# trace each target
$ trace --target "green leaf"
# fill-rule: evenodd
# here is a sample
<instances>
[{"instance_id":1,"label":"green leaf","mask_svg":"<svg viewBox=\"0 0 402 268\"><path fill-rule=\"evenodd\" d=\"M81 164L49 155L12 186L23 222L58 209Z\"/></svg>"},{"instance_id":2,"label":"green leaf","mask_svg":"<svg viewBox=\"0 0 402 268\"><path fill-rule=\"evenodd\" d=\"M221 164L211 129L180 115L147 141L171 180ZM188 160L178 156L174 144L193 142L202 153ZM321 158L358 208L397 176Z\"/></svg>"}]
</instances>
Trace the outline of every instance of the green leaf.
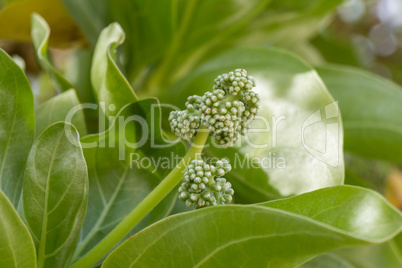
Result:
<instances>
[{"instance_id":1,"label":"green leaf","mask_svg":"<svg viewBox=\"0 0 402 268\"><path fill-rule=\"evenodd\" d=\"M134 0L130 1L122 0L108 0L107 4L114 22L117 21L123 28L127 35L127 40L124 48L126 59L125 59L127 67L133 75L138 75L146 70L146 65L153 63L162 57L171 43L176 26L178 1L172 0L156 0L150 1Z\"/></svg>"},{"instance_id":2,"label":"green leaf","mask_svg":"<svg viewBox=\"0 0 402 268\"><path fill-rule=\"evenodd\" d=\"M107 10L108 8L105 1L91 0L81 1L83 0L62 0L64 6L80 27L86 36L89 42L94 46L99 34L106 25Z\"/></svg>"},{"instance_id":3,"label":"green leaf","mask_svg":"<svg viewBox=\"0 0 402 268\"><path fill-rule=\"evenodd\" d=\"M38 267L66 267L70 261L76 245L80 229L86 212L88 193L88 181L87 168L81 146L78 141L78 133L72 125L65 123L55 123L45 130L35 141L28 159L23 188L23 208L26 221L34 240L38 258Z\"/></svg>"},{"instance_id":4,"label":"green leaf","mask_svg":"<svg viewBox=\"0 0 402 268\"><path fill-rule=\"evenodd\" d=\"M205 148L204 151L209 157L227 158L234 168L229 173L225 175L230 181L235 190L234 197L234 202L243 204L256 203L279 198L281 196L276 189L269 184L269 176L260 166L256 165L250 166L247 168L246 164L250 161L245 154L241 153L237 148L228 148L224 150L219 148Z\"/></svg>"},{"instance_id":5,"label":"green leaf","mask_svg":"<svg viewBox=\"0 0 402 268\"><path fill-rule=\"evenodd\" d=\"M0 11L0 39L8 39L23 42L31 42L31 37L30 33L31 29L31 17L32 13L38 13L47 20L53 32L50 38L50 44L53 46L62 48L71 47L74 45L83 44L85 43L82 34L63 6L61 0L24 0L13 2Z\"/></svg>"},{"instance_id":6,"label":"green leaf","mask_svg":"<svg viewBox=\"0 0 402 268\"><path fill-rule=\"evenodd\" d=\"M109 6L112 11L113 19L121 23L129 38L126 47L128 71L130 77L141 79L141 75L146 72L145 67L156 63L159 63L150 81L152 89L157 91L178 75L184 75L178 72L188 72L192 68L186 68L188 63L197 62L203 59L204 52L208 51L221 42L225 42L226 38L243 27L267 6L270 0L249 0L246 5L241 1L223 0L165 1L161 0L151 1L133 0L135 1L109 1Z\"/></svg>"},{"instance_id":7,"label":"green leaf","mask_svg":"<svg viewBox=\"0 0 402 268\"><path fill-rule=\"evenodd\" d=\"M110 254L102 267L164 266L181 267L187 266L198 267L209 267L213 266L236 267L240 265L247 267L294 267L301 264L319 254L343 247L383 242L395 236L402 228L402 215L392 207L377 193L367 189L347 186L339 186L319 190L286 199L250 206L232 205L218 206L181 214L167 218L149 227L132 237Z\"/></svg>"},{"instance_id":8,"label":"green leaf","mask_svg":"<svg viewBox=\"0 0 402 268\"><path fill-rule=\"evenodd\" d=\"M0 213L3 217L0 217L0 267L17 268L31 267L36 268L36 263L35 248L31 237L28 230L14 208L12 203L8 199L6 195L0 190Z\"/></svg>"},{"instance_id":9,"label":"green leaf","mask_svg":"<svg viewBox=\"0 0 402 268\"><path fill-rule=\"evenodd\" d=\"M33 95L28 81L24 73L17 65L4 51L0 49L0 130L0 188L7 196L16 208L18 203L23 182L23 176L25 164L34 139L35 124Z\"/></svg>"},{"instance_id":10,"label":"green leaf","mask_svg":"<svg viewBox=\"0 0 402 268\"><path fill-rule=\"evenodd\" d=\"M355 266L354 266L346 260L344 259L340 256L336 254L328 253L330 254L325 254L317 257L310 261L298 267L301 268L323 268L321 267L330 268L355 268Z\"/></svg>"},{"instance_id":11,"label":"green leaf","mask_svg":"<svg viewBox=\"0 0 402 268\"><path fill-rule=\"evenodd\" d=\"M91 79L94 90L103 112L108 116L116 116L124 105L137 101L138 99L128 82L120 71L115 61L115 48L124 41L125 35L119 24L113 23L103 30L99 37L95 50L92 64L91 75Z\"/></svg>"},{"instance_id":12,"label":"green leaf","mask_svg":"<svg viewBox=\"0 0 402 268\"><path fill-rule=\"evenodd\" d=\"M32 24L31 35L36 55L38 62L41 67L51 78L54 82L56 86L59 91L65 91L74 88L52 64L49 56L48 49L48 45L50 33L50 29L48 25L44 19L40 15L36 14L32 14L31 22Z\"/></svg>"},{"instance_id":13,"label":"green leaf","mask_svg":"<svg viewBox=\"0 0 402 268\"><path fill-rule=\"evenodd\" d=\"M81 141L84 147L84 154L88 165L90 189L87 215L80 236L80 242L75 257L75 259L87 252L103 238L145 198L176 165L175 156L179 159L185 154L185 146L181 143L170 143L163 139L160 127L160 108L156 99L145 99L126 106L120 111L114 124L105 132L98 135L85 136ZM168 215L176 199L176 192L172 192L148 215L132 233Z\"/></svg>"},{"instance_id":14,"label":"green leaf","mask_svg":"<svg viewBox=\"0 0 402 268\"><path fill-rule=\"evenodd\" d=\"M336 254L346 260L354 266L351 267L360 268L369 268L388 267L393 268L402 267L402 259L400 255L399 257L392 246L393 240L382 244L359 247L354 247L337 251Z\"/></svg>"},{"instance_id":15,"label":"green leaf","mask_svg":"<svg viewBox=\"0 0 402 268\"><path fill-rule=\"evenodd\" d=\"M271 8L283 11L285 10L287 11L308 12L314 15L325 14L332 10L339 5L342 4L342 0L327 1L317 0L294 1L292 0L273 0L273 1L270 7Z\"/></svg>"},{"instance_id":16,"label":"green leaf","mask_svg":"<svg viewBox=\"0 0 402 268\"><path fill-rule=\"evenodd\" d=\"M86 135L86 131L84 114L82 108L74 112L73 107L78 108L80 103L77 96L76 92L73 90L69 90L43 103L35 108L36 126L36 134L38 135L50 125L56 122L62 121L66 121L67 116L71 111L72 119L72 123L77 129L81 137L82 136Z\"/></svg>"},{"instance_id":17,"label":"green leaf","mask_svg":"<svg viewBox=\"0 0 402 268\"><path fill-rule=\"evenodd\" d=\"M255 77L257 84L256 90L261 98L260 118L253 121L248 137L250 142L243 142L241 146L236 146L238 151L247 158L244 165L233 164L234 173L254 173L253 168L260 168L268 175L241 181L235 176L231 176L231 172L227 174L230 181L234 183L250 184L248 188L259 188L259 190L268 190L267 183L274 187L280 194L285 196L309 191L320 188L342 184L344 175L342 144L342 124L337 106L314 69L293 55L281 50L270 48L244 48L230 51L206 62L194 70L192 74L165 91L165 95L159 97L162 101L172 103L182 108L188 96L195 94L199 95L212 87L214 78L219 74L226 73L237 68L245 68L249 74ZM210 145L210 150L224 150L215 147ZM252 165L253 161L260 161L260 164ZM256 192L255 197L262 195ZM267 195L277 194L267 192ZM256 148L257 146L266 148Z\"/></svg>"},{"instance_id":18,"label":"green leaf","mask_svg":"<svg viewBox=\"0 0 402 268\"><path fill-rule=\"evenodd\" d=\"M396 115L402 113L402 91L401 87L387 80L370 73L349 67L337 66L324 66L317 69L334 98L339 101L339 104L342 115L345 135L345 150L370 158L385 160L398 163L402 163L402 126L402 117Z\"/></svg>"},{"instance_id":19,"label":"green leaf","mask_svg":"<svg viewBox=\"0 0 402 268\"><path fill-rule=\"evenodd\" d=\"M364 268L393 267L397 268L402 266L402 254L398 250L397 245L402 233L401 233L390 241L376 245L365 246L342 249L329 254L322 255L302 265L301 268L317 268L324 267L329 268L333 267L342 268Z\"/></svg>"}]
</instances>

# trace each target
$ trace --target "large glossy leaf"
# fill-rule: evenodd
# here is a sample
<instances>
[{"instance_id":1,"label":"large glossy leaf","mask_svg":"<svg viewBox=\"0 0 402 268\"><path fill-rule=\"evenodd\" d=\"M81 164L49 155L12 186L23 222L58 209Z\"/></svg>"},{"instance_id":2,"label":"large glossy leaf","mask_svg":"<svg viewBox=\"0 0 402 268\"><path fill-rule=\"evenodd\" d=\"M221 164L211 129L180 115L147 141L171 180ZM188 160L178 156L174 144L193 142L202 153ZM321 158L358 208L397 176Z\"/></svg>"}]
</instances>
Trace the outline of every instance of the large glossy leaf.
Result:
<instances>
[{"instance_id":1,"label":"large glossy leaf","mask_svg":"<svg viewBox=\"0 0 402 268\"><path fill-rule=\"evenodd\" d=\"M99 37L95 50L91 70L91 80L95 93L103 111L108 116L116 116L123 106L138 100L133 90L126 79L120 71L115 61L115 48L124 41L125 35L119 24L113 23L103 30Z\"/></svg>"},{"instance_id":2,"label":"large glossy leaf","mask_svg":"<svg viewBox=\"0 0 402 268\"><path fill-rule=\"evenodd\" d=\"M36 263L35 248L31 237L27 228L4 193L0 189L0 214L2 215L0 218L0 267L17 268L31 267L36 268Z\"/></svg>"},{"instance_id":3,"label":"large glossy leaf","mask_svg":"<svg viewBox=\"0 0 402 268\"><path fill-rule=\"evenodd\" d=\"M194 94L201 94L212 87L214 78L219 74L226 73L237 68L246 68L249 74L255 76L257 84L256 91L260 94L261 100L260 118L253 123L248 138L249 142L243 142L242 146L237 146L237 150L249 158L243 166L232 163L236 175L238 169L246 170L253 174L253 168L263 167L264 172L270 176L263 176L244 181L252 188L269 189L260 185L270 183L281 195L292 195L324 187L338 185L343 183L342 124L337 107L322 81L314 70L298 58L284 51L270 48L249 48L233 50L211 60L196 69L185 79L166 90L162 100L183 107L187 97ZM228 172L228 176L233 183L242 183ZM252 161L262 161L264 165L252 165ZM224 150L215 148L210 146L209 150ZM258 179L261 183L254 183Z\"/></svg>"},{"instance_id":4,"label":"large glossy leaf","mask_svg":"<svg viewBox=\"0 0 402 268\"><path fill-rule=\"evenodd\" d=\"M317 69L334 98L339 101L339 106L343 117L345 137L345 150L367 157L402 163L402 117L396 115L402 113L402 88L392 82L372 74L349 67L335 66L326 66Z\"/></svg>"},{"instance_id":5,"label":"large glossy leaf","mask_svg":"<svg viewBox=\"0 0 402 268\"><path fill-rule=\"evenodd\" d=\"M40 135L47 127L56 122L62 121L66 121L67 119L71 119L71 123L76 127L81 137L86 134L85 120L83 111L79 105L80 103L77 96L76 92L73 90L69 90L43 103L35 108L36 128L36 135ZM70 112L71 118L67 118Z\"/></svg>"},{"instance_id":6,"label":"large glossy leaf","mask_svg":"<svg viewBox=\"0 0 402 268\"><path fill-rule=\"evenodd\" d=\"M57 88L61 91L65 91L74 88L63 76L52 64L49 56L48 49L48 45L50 33L50 28L46 22L41 16L37 14L33 14L31 21L32 26L31 33L33 44L38 62L42 69L51 77L55 84Z\"/></svg>"},{"instance_id":7,"label":"large glossy leaf","mask_svg":"<svg viewBox=\"0 0 402 268\"><path fill-rule=\"evenodd\" d=\"M25 42L31 42L31 13L37 13L44 17L51 27L52 31L50 42L52 46L63 47L70 47L77 44L83 44L84 40L80 31L65 9L60 0L54 0L50 1L46 0L23 0L12 3L0 11L0 39L8 39Z\"/></svg>"},{"instance_id":8,"label":"large glossy leaf","mask_svg":"<svg viewBox=\"0 0 402 268\"><path fill-rule=\"evenodd\" d=\"M233 205L219 206L173 216L154 224L131 238L109 255L102 267L139 267L156 266L179 267L209 267L213 266L228 267L294 267L321 253L347 246L377 243L390 239L402 229L402 215L392 207L377 193L367 189L347 186L339 186L319 190L286 199L249 206Z\"/></svg>"},{"instance_id":9,"label":"large glossy leaf","mask_svg":"<svg viewBox=\"0 0 402 268\"><path fill-rule=\"evenodd\" d=\"M158 102L154 99L145 99L126 106L122 109L113 125L105 132L98 135L93 135L85 137L81 140L84 147L84 154L88 164L90 188L88 211L80 236L80 241L76 254L77 258L89 250L104 237L148 195L170 171L176 164L174 157L182 157L186 151L182 143L171 144L163 139L160 128L160 114ZM163 200L140 224L133 232L168 215L176 199L176 193L172 193Z\"/></svg>"},{"instance_id":10,"label":"large glossy leaf","mask_svg":"<svg viewBox=\"0 0 402 268\"><path fill-rule=\"evenodd\" d=\"M23 72L9 56L4 51L0 49L0 142L0 188L10 199L15 207L18 203L23 181L23 174L29 151L34 139L35 124L33 96L28 81Z\"/></svg>"},{"instance_id":11,"label":"large glossy leaf","mask_svg":"<svg viewBox=\"0 0 402 268\"><path fill-rule=\"evenodd\" d=\"M78 141L78 133L72 125L64 123L55 123L45 130L36 140L29 156L25 173L23 192L23 207L25 219L33 237L37 252L38 260L38 267L67 267L74 251L87 206L88 190L88 181L87 168L81 146Z\"/></svg>"}]
</instances>

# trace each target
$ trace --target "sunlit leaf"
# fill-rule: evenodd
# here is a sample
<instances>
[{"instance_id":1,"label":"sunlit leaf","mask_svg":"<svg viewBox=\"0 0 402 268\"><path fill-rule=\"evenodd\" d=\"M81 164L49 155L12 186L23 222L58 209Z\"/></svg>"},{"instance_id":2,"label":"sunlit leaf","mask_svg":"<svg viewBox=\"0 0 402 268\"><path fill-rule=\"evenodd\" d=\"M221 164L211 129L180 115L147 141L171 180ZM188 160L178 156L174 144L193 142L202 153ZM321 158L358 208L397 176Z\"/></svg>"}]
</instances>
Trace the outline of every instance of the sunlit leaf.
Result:
<instances>
[{"instance_id":1,"label":"sunlit leaf","mask_svg":"<svg viewBox=\"0 0 402 268\"><path fill-rule=\"evenodd\" d=\"M362 245L382 242L391 238L402 230L402 215L388 204L379 194L366 189L348 186L339 186L319 190L294 197L255 205L232 205L218 206L181 214L167 218L149 227L132 237L111 253L104 263L102 267L162 266L168 264L173 267L209 267L216 265L227 267L294 267L324 252L347 246Z\"/></svg>"}]
</instances>

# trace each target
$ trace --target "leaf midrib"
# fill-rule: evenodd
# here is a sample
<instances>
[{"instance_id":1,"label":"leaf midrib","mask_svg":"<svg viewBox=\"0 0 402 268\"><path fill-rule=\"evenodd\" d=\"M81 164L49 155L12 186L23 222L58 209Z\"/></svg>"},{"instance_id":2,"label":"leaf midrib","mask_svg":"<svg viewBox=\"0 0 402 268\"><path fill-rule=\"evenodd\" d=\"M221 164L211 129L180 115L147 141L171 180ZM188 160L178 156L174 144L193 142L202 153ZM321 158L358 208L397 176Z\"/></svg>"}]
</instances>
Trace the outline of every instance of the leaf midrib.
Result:
<instances>
[{"instance_id":1,"label":"leaf midrib","mask_svg":"<svg viewBox=\"0 0 402 268\"><path fill-rule=\"evenodd\" d=\"M52 154L52 157L50 163L46 180L45 195L45 202L43 211L42 224L41 236L40 238L38 252L38 268L43 267L45 263L46 257L45 253L46 247L47 225L47 220L48 214L47 216L49 191L48 189L49 187L50 176L54 161L56 152L59 146L61 139L63 135L63 132L59 134L59 137L54 150Z\"/></svg>"},{"instance_id":2,"label":"leaf midrib","mask_svg":"<svg viewBox=\"0 0 402 268\"><path fill-rule=\"evenodd\" d=\"M360 234L356 234L348 231L317 220L304 215L302 215L287 211L262 205L247 205L241 206L245 209L248 207L254 207L259 208L264 210L273 211L283 215L294 217L306 221L324 228L327 231L335 232L335 233L348 236L352 239L359 240L366 243L380 243L385 241L391 238L389 234L385 235L385 233L383 238L376 238L364 237ZM180 228L183 225L187 223L196 219L196 216L183 221L178 224L168 229L156 239L141 251L140 255L134 260L130 267L145 253L148 248L149 248L159 240L163 238L166 234L173 230ZM192 212L183 213L175 217L186 214L194 213L194 211L190 211ZM402 231L402 226L398 229ZM231 206L230 204L226 206Z\"/></svg>"}]
</instances>

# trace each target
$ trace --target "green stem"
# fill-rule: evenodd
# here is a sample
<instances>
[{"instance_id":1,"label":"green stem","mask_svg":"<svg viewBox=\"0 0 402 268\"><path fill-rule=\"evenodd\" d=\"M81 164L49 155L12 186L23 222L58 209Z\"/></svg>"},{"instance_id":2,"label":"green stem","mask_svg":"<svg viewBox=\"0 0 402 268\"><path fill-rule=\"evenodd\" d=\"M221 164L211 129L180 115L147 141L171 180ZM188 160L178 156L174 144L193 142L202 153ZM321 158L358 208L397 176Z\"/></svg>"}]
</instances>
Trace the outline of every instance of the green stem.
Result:
<instances>
[{"instance_id":1,"label":"green stem","mask_svg":"<svg viewBox=\"0 0 402 268\"><path fill-rule=\"evenodd\" d=\"M105 255L120 241L165 197L182 179L182 175L188 164L192 160L199 157L203 149L205 143L209 135L209 131L203 128L201 128L188 152L180 162L146 198L136 207L130 213L126 218L122 221L102 240L93 248L81 258L71 265L71 268L90 268Z\"/></svg>"}]
</instances>

